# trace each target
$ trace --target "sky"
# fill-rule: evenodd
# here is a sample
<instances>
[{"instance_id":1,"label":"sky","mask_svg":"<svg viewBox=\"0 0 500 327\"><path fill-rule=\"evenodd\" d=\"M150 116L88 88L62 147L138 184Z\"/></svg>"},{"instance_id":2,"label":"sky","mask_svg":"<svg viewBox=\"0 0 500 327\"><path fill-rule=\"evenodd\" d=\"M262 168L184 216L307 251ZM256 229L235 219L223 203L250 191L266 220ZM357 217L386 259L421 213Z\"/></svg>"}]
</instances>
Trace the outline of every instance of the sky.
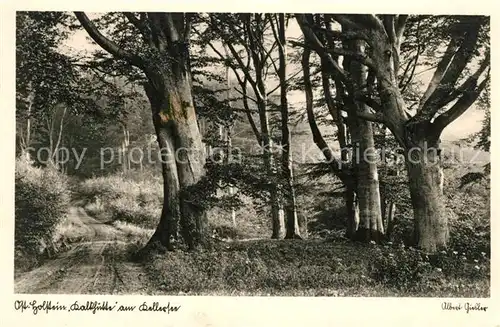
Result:
<instances>
[{"instance_id":1,"label":"sky","mask_svg":"<svg viewBox=\"0 0 500 327\"><path fill-rule=\"evenodd\" d=\"M447 141L454 141L465 138L477 132L481 129L482 121L484 117L484 112L473 107L468 110L460 117L449 125L442 133L442 140ZM91 41L84 30L77 30L71 34L66 42L62 45L61 50L69 54L77 52L89 53L99 48L92 40ZM301 92L294 92L290 94L288 99L290 104L300 106L305 102L305 95ZM287 38L297 38L301 33L300 28L293 19L289 25L287 31ZM430 71L419 75L420 79L425 82L431 79L433 71ZM91 18L95 17L95 14L89 14L90 19ZM289 70L295 71L293 67Z\"/></svg>"}]
</instances>

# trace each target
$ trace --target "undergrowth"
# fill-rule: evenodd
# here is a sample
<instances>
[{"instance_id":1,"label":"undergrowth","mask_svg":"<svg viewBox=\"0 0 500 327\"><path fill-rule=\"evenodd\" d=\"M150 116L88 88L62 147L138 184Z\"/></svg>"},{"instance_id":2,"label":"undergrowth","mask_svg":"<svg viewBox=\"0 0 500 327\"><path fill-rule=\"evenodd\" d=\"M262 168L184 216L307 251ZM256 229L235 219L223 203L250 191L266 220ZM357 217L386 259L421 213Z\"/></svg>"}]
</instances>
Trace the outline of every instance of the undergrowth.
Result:
<instances>
[{"instance_id":1,"label":"undergrowth","mask_svg":"<svg viewBox=\"0 0 500 327\"><path fill-rule=\"evenodd\" d=\"M319 296L435 296L484 297L489 295L489 260L486 256L476 262L471 257L464 261L459 257L455 258L454 252L441 254L434 258L427 257L416 250L390 245L381 246L371 244L333 243L321 241L277 241L264 240L226 243L221 243L215 250L194 252L170 252L163 255L156 255L144 261L151 280L155 280L160 294L183 294L200 295L205 294L236 295L296 295Z\"/></svg>"}]
</instances>

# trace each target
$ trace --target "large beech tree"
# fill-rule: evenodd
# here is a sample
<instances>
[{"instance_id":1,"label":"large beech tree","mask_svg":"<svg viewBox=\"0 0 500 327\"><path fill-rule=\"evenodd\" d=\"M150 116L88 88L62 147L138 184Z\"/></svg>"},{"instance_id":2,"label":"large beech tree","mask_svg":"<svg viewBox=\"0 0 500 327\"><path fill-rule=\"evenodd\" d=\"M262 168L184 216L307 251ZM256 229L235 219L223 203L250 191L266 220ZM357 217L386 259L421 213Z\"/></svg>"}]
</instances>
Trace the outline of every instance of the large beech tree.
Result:
<instances>
[{"instance_id":1,"label":"large beech tree","mask_svg":"<svg viewBox=\"0 0 500 327\"><path fill-rule=\"evenodd\" d=\"M102 33L94 22L83 12L75 12L77 19L95 42L117 60L123 61L141 71L147 81L143 84L151 105L152 117L161 153L164 188L164 203L159 224L148 245L161 245L171 249L181 236L187 246L191 249L204 244L206 240L207 218L203 209L193 196L192 188L204 175L205 154L193 104L191 75L189 57L189 40L193 15L185 13L117 13L116 21L123 28L113 33L122 33L123 44L116 42Z\"/></svg>"},{"instance_id":2,"label":"large beech tree","mask_svg":"<svg viewBox=\"0 0 500 327\"><path fill-rule=\"evenodd\" d=\"M310 45L306 44L302 61L308 121L312 131L314 140L323 153L337 177L342 181L345 187L345 197L347 212L347 236L352 239L363 241L379 241L384 239L384 231L381 210L378 176L374 146L373 128L371 122L358 118L358 114L369 111L368 106L362 102L354 99L351 92L344 87L340 76L331 70L329 61L321 55L319 69L325 104L337 130L336 135L341 151L341 162L337 160L322 135L315 121L312 105L312 96L311 83L309 75L309 61ZM359 84L371 83L365 66L347 56L340 65L339 55L331 55L330 60L334 61L339 65ZM331 30L331 15L307 15L309 27ZM328 47L335 46L335 41L331 36L324 33L317 36L320 42ZM352 40L343 45L350 51L358 51L365 47L360 41ZM350 145L353 151L346 151ZM342 111L347 112L346 116L342 115Z\"/></svg>"},{"instance_id":3,"label":"large beech tree","mask_svg":"<svg viewBox=\"0 0 500 327\"><path fill-rule=\"evenodd\" d=\"M297 19L308 45L330 64L330 70L333 76L338 76L355 101L366 103L372 110L357 113L358 117L370 121L382 123L388 127L404 151L410 191L415 221L415 240L422 249L432 252L446 246L448 238L448 221L442 194L442 183L443 175L440 163L440 136L444 128L463 114L476 100L489 82L490 77L489 70L490 65L489 48L484 39L488 32L489 24L488 18L477 16L453 17L447 28L448 37L444 45L444 51L438 60L432 77L425 91L421 94L414 112L410 111L401 91L398 77L401 44L404 40L404 31L408 15L331 15L333 20L341 26L340 30L319 30L312 27L306 15L296 15ZM367 68L375 80L373 90L367 87L368 83L361 83L332 58L339 55L356 61ZM318 36L324 32L338 40L333 46L324 44ZM366 49L347 49L341 45L357 40L365 45Z\"/></svg>"}]
</instances>

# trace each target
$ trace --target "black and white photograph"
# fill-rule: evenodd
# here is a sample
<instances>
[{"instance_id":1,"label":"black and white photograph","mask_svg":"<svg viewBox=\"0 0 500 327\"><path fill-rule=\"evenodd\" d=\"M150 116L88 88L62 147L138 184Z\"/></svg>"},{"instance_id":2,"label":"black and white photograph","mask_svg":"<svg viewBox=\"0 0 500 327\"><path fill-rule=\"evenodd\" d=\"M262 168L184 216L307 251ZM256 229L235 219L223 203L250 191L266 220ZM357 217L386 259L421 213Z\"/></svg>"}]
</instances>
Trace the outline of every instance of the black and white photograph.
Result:
<instances>
[{"instance_id":1,"label":"black and white photograph","mask_svg":"<svg viewBox=\"0 0 500 327\"><path fill-rule=\"evenodd\" d=\"M450 14L366 13L345 13L332 6L323 13L271 12L90 11L20 10L15 11L15 137L13 259L13 290L16 295L92 295L97 302L110 295L173 296L259 297L456 298L452 301L436 301L435 310L450 312L462 310L463 314L491 310L479 300L491 297L491 212L490 205L491 89L490 16L485 14ZM171 302L168 310L179 310Z\"/></svg>"}]
</instances>

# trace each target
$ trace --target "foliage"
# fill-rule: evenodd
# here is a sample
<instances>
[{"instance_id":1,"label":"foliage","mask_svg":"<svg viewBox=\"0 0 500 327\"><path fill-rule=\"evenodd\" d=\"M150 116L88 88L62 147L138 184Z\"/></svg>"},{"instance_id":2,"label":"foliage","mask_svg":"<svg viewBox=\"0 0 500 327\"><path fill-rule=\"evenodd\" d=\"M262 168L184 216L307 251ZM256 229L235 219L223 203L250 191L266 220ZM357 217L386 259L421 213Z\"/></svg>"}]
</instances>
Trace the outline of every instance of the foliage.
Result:
<instances>
[{"instance_id":1,"label":"foliage","mask_svg":"<svg viewBox=\"0 0 500 327\"><path fill-rule=\"evenodd\" d=\"M78 187L78 193L81 198L86 203L85 208L91 215L97 216L103 219L117 220L130 223L147 228L155 228L159 219L161 211L161 203L163 198L162 189L162 182L154 175L150 173L137 173L127 175L123 174L119 175L113 175L88 179L80 183Z\"/></svg>"},{"instance_id":2,"label":"foliage","mask_svg":"<svg viewBox=\"0 0 500 327\"><path fill-rule=\"evenodd\" d=\"M34 168L31 163L21 159L16 160L15 183L15 234L16 266L23 265L31 266L45 254L51 251L57 251L57 246L54 242L58 225L64 221L69 206L70 196L66 177L51 169Z\"/></svg>"},{"instance_id":3,"label":"foliage","mask_svg":"<svg viewBox=\"0 0 500 327\"><path fill-rule=\"evenodd\" d=\"M424 260L421 253L414 250L406 250L403 246L390 253L384 253L379 249L374 249L374 257L377 258L373 265L372 272L373 278L383 283L400 288L409 288L414 287L420 284L424 276L431 271L430 263Z\"/></svg>"},{"instance_id":4,"label":"foliage","mask_svg":"<svg viewBox=\"0 0 500 327\"><path fill-rule=\"evenodd\" d=\"M423 296L431 294L435 296L472 297L488 296L489 288L483 283L485 274L489 273L489 260L458 265L452 270L442 267L440 271L430 258L412 249L398 249L398 247L324 242L315 240L301 241L282 241L261 240L257 241L238 241L216 245L214 250L188 253L180 252L170 253L166 256L153 256L144 260L148 274L157 288L157 294L194 295L216 294L225 295L290 295L323 296ZM473 275L477 265L484 270L484 275ZM395 274L395 279L384 278L382 272ZM451 254L441 254L441 258L449 258ZM416 275L419 282L410 279ZM394 260L386 260L392 255ZM460 275L453 272L460 271ZM171 278L174 274L178 278Z\"/></svg>"},{"instance_id":5,"label":"foliage","mask_svg":"<svg viewBox=\"0 0 500 327\"><path fill-rule=\"evenodd\" d=\"M375 259L371 267L371 274L374 279L384 284L400 290L406 290L417 289L430 291L440 287L447 288L453 287L457 289L460 284L465 283L478 282L489 279L490 269L490 260L485 254L474 257L468 257L454 250L444 251L434 254L427 254L416 249L402 245L393 245L391 243L383 248L374 249ZM457 285L455 281L460 281Z\"/></svg>"}]
</instances>

